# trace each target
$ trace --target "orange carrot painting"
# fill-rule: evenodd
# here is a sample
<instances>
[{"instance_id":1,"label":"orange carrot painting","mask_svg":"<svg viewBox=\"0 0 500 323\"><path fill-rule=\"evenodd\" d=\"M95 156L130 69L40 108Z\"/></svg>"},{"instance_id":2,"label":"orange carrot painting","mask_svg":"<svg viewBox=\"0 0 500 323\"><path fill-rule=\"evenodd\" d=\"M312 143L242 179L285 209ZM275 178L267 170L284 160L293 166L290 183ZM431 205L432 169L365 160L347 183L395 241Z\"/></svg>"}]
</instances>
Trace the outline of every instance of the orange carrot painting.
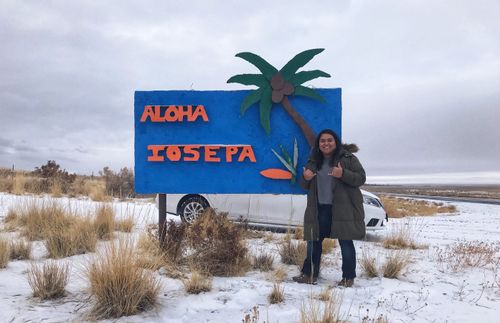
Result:
<instances>
[{"instance_id":1,"label":"orange carrot painting","mask_svg":"<svg viewBox=\"0 0 500 323\"><path fill-rule=\"evenodd\" d=\"M259 173L266 178L275 179L290 179L291 183L294 184L296 180L297 173L298 153L298 147L296 137L294 140L293 159L286 149L281 145L280 146L283 156L279 155L273 148L272 151L274 154L287 169L287 170L273 168L264 170Z\"/></svg>"}]
</instances>

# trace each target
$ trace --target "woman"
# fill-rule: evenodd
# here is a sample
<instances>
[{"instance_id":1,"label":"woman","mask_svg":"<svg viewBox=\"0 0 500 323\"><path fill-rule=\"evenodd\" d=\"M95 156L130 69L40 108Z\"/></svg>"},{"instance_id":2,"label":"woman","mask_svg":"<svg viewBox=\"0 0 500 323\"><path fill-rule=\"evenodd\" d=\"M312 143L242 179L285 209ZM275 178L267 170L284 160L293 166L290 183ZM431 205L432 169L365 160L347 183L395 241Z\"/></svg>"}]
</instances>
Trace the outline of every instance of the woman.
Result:
<instances>
[{"instance_id":1,"label":"woman","mask_svg":"<svg viewBox=\"0 0 500 323\"><path fill-rule=\"evenodd\" d=\"M307 253L300 275L292 279L301 283L316 283L319 273L322 249L322 243L325 238L338 238L342 256L342 279L337 285L351 288L356 276L356 257L353 239L362 239L365 235L363 200L359 187L365 183L365 172L359 161L352 153L358 151L357 145L343 145L335 132L329 129L325 129L317 136L312 153L304 169L301 186L308 191L307 198L307 205L304 217L304 240L308 240Z\"/></svg>"}]
</instances>

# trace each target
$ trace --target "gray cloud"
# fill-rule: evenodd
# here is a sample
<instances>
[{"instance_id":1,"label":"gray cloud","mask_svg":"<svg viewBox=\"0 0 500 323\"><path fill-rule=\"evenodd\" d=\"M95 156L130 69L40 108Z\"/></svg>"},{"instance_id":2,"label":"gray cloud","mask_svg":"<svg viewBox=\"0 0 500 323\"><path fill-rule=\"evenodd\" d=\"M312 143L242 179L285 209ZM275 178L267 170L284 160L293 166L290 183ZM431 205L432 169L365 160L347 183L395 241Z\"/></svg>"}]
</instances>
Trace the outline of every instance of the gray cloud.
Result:
<instances>
[{"instance_id":1,"label":"gray cloud","mask_svg":"<svg viewBox=\"0 0 500 323\"><path fill-rule=\"evenodd\" d=\"M0 40L3 49L0 53L0 130L0 166L16 165L30 169L54 158L67 170L90 173L108 165L115 169L133 166L133 92L138 89L239 89L225 82L230 75L249 71L249 64L233 56L239 51L252 51L259 54L279 67L298 52L307 48L326 47L325 51L307 66L328 71L334 78L316 80L308 85L319 87L343 87L343 132L345 140L357 142L361 146L360 156L369 173L375 175L452 171L498 170L500 130L495 121L500 89L500 22L500 4L495 0L434 2L362 1L344 1L324 2L208 1L85 2L81 1L18 2L4 0L0 6Z\"/></svg>"}]
</instances>

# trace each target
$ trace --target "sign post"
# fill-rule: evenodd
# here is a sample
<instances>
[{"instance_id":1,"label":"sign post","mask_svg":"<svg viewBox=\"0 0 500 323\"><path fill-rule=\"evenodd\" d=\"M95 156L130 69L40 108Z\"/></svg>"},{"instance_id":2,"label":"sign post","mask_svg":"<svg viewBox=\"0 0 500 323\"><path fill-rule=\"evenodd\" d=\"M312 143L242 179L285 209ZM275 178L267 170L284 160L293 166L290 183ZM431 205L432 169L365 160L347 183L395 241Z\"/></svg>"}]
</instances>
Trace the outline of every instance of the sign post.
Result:
<instances>
[{"instance_id":1,"label":"sign post","mask_svg":"<svg viewBox=\"0 0 500 323\"><path fill-rule=\"evenodd\" d=\"M166 206L166 194L158 194L158 200L159 220L159 238L161 245L163 245L165 241L166 227L166 215L167 211Z\"/></svg>"}]
</instances>

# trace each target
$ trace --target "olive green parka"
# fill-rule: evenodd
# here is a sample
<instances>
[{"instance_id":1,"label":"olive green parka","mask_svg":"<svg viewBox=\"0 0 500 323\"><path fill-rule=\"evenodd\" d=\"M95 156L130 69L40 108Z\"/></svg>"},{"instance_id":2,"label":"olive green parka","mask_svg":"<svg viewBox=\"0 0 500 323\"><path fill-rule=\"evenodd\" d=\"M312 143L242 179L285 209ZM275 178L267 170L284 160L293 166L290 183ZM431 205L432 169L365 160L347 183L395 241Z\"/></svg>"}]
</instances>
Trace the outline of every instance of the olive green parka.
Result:
<instances>
[{"instance_id":1,"label":"olive green parka","mask_svg":"<svg viewBox=\"0 0 500 323\"><path fill-rule=\"evenodd\" d=\"M366 231L364 220L363 198L359 187L365 183L366 177L365 172L357 157L352 154L358 150L357 145L351 144L349 145L342 145L341 149L335 158L333 165L340 163L343 169L343 173L341 178L336 178L332 176L332 180L335 181L333 192L331 238L347 240L358 240L364 238ZM306 181L302 175L301 180L301 187L308 191L307 196L307 205L304 216L304 240L319 240L318 204L317 195L317 180L315 175L310 181ZM316 163L312 155L304 167L317 174Z\"/></svg>"}]
</instances>

